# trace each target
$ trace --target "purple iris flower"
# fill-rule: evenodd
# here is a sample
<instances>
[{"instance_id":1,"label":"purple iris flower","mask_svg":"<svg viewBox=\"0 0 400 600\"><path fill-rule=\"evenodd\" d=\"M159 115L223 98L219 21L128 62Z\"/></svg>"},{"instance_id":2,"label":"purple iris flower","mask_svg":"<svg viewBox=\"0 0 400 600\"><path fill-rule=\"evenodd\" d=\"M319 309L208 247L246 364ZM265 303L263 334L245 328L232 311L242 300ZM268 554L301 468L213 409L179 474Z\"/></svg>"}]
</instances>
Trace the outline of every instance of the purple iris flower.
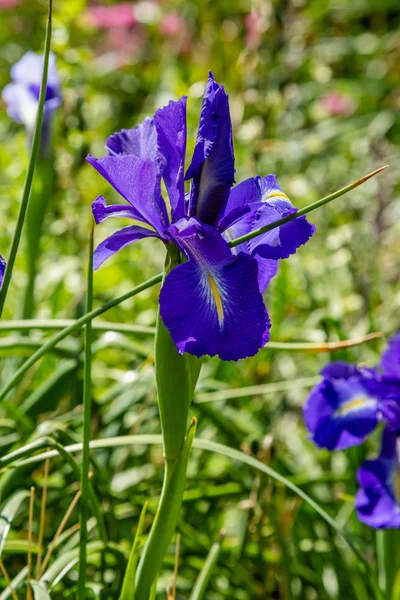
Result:
<instances>
[{"instance_id":1,"label":"purple iris flower","mask_svg":"<svg viewBox=\"0 0 400 600\"><path fill-rule=\"evenodd\" d=\"M6 268L6 263L2 256L0 254L0 288L1 288Z\"/></svg>"},{"instance_id":2,"label":"purple iris flower","mask_svg":"<svg viewBox=\"0 0 400 600\"><path fill-rule=\"evenodd\" d=\"M345 363L332 363L322 370L323 380L312 391L304 407L305 422L312 435L312 440L319 446L332 450L342 449L362 443L375 428L378 422L386 424L383 432L381 453L377 459L365 461L358 471L358 480L360 487L356 497L356 508L359 520L372 527L379 528L400 528L400 331L390 341L382 357L380 368L370 369L360 369L353 365Z\"/></svg>"},{"instance_id":3,"label":"purple iris flower","mask_svg":"<svg viewBox=\"0 0 400 600\"><path fill-rule=\"evenodd\" d=\"M400 528L400 432L386 427L383 433L381 451L378 459L365 461L358 471L357 477L360 487L355 500L357 514L360 521L372 527L379 528Z\"/></svg>"},{"instance_id":4,"label":"purple iris flower","mask_svg":"<svg viewBox=\"0 0 400 600\"><path fill-rule=\"evenodd\" d=\"M29 50L11 69L11 76L12 82L5 86L2 92L2 96L7 106L8 115L16 122L24 125L29 136L33 135L38 105L43 68L43 57ZM46 151L49 144L51 122L54 111L61 104L60 81L56 67L55 56L50 52L42 131L42 151Z\"/></svg>"},{"instance_id":5,"label":"purple iris flower","mask_svg":"<svg viewBox=\"0 0 400 600\"><path fill-rule=\"evenodd\" d=\"M311 438L318 446L333 450L343 449L362 443L375 428L378 422L378 405L379 399L373 386L375 374L372 370L360 369L353 365L342 362L337 362L326 366L322 371L323 380L312 391L304 407L304 416L306 425L311 433Z\"/></svg>"},{"instance_id":6,"label":"purple iris flower","mask_svg":"<svg viewBox=\"0 0 400 600\"><path fill-rule=\"evenodd\" d=\"M256 239L232 249L227 245L230 240L296 211L277 183L275 176L251 178L232 188L235 171L231 121L227 94L210 73L203 100L195 149L189 168L184 175L186 144L186 97L173 101L133 129L120 131L109 138L106 145L107 155L97 159L89 155L87 160L114 188L129 203L108 206L101 195L93 204L93 213L97 224L109 217L124 217L139 222L117 231L98 246L94 254L95 269L121 248L137 240L147 237L157 237L167 245L176 244L184 260L167 275L160 294L160 314L179 352L188 352L197 356L216 355L225 360L235 360L254 355L269 339L270 320L261 295L276 272L278 259L287 257L310 238L316 229L303 216ZM164 181L168 199L162 197L160 180ZM185 180L191 180L190 192L185 193Z\"/></svg>"}]
</instances>

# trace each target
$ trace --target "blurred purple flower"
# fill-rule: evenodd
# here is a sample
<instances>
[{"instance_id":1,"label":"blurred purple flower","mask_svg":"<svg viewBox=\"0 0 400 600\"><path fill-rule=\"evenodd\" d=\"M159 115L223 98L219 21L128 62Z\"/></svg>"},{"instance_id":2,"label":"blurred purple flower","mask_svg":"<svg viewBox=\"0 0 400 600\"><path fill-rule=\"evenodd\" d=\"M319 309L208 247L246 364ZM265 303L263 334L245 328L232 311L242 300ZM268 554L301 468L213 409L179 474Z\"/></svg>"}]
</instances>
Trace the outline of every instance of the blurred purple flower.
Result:
<instances>
[{"instance_id":1,"label":"blurred purple flower","mask_svg":"<svg viewBox=\"0 0 400 600\"><path fill-rule=\"evenodd\" d=\"M1 288L3 280L6 267L6 263L2 256L0 254L0 288Z\"/></svg>"},{"instance_id":2,"label":"blurred purple flower","mask_svg":"<svg viewBox=\"0 0 400 600\"><path fill-rule=\"evenodd\" d=\"M361 444L376 427L378 420L378 398L371 394L369 390L370 380L374 377L373 372L359 369L353 365L342 362L336 362L325 367L322 371L323 380L312 391L304 407L304 416L306 425L311 434L311 438L318 446L333 450L338 450Z\"/></svg>"},{"instance_id":3,"label":"blurred purple flower","mask_svg":"<svg viewBox=\"0 0 400 600\"><path fill-rule=\"evenodd\" d=\"M379 528L400 528L400 442L399 431L394 431L387 428L383 433L381 451L378 459L365 461L358 471L357 477L360 487L355 500L357 514L360 521L372 527Z\"/></svg>"},{"instance_id":4,"label":"blurred purple flower","mask_svg":"<svg viewBox=\"0 0 400 600\"><path fill-rule=\"evenodd\" d=\"M43 56L38 55L33 52L29 51L11 68L11 76L12 82L5 86L2 92L2 96L7 106L8 115L16 122L24 125L29 136L33 134L37 113L43 68ZM53 53L49 57L49 63L42 129L42 149L45 153L49 141L51 122L54 111L61 103L60 82Z\"/></svg>"},{"instance_id":5,"label":"blurred purple flower","mask_svg":"<svg viewBox=\"0 0 400 600\"><path fill-rule=\"evenodd\" d=\"M216 355L225 360L235 360L254 355L269 339L270 320L261 296L277 268L277 259L289 256L314 233L314 227L302 217L261 237L231 250L228 241L296 210L279 187L274 176L251 178L233 188L235 170L228 96L210 73L203 100L196 144L191 163L184 178L184 167L186 147L186 97L171 102L135 128L116 133L107 140L106 148L109 154L98 159L91 156L87 159L129 204L108 206L101 195L93 204L93 213L97 223L114 216L133 219L143 224L126 227L116 232L99 245L94 254L94 268L99 268L102 263L123 247L139 239L153 236L168 245L174 242L187 261L177 266L167 275L160 294L160 314L180 353L188 352L197 356ZM168 205L161 194L161 177L168 194ZM192 180L190 192L185 194L184 179Z\"/></svg>"},{"instance_id":6,"label":"blurred purple flower","mask_svg":"<svg viewBox=\"0 0 400 600\"><path fill-rule=\"evenodd\" d=\"M307 427L312 434L311 438L318 446L333 450L343 449L362 443L375 428L379 421L385 424L380 455L377 459L366 461L358 471L358 480L361 487L356 496L356 507L359 520L375 528L400 527L400 331L390 341L382 357L380 368L370 369L359 369L354 365L346 363L333 363L322 369L323 381L313 389L304 407L304 416Z\"/></svg>"}]
</instances>

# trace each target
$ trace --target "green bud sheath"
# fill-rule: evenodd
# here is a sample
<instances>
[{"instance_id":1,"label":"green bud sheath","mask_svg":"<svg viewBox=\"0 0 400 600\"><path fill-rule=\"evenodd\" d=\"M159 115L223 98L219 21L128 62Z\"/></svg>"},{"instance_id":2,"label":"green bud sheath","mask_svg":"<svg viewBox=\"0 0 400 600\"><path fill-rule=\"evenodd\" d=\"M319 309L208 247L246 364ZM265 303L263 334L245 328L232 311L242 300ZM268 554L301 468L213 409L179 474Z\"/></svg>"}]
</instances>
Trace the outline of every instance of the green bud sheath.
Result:
<instances>
[{"instance_id":1,"label":"green bud sheath","mask_svg":"<svg viewBox=\"0 0 400 600\"><path fill-rule=\"evenodd\" d=\"M136 573L134 600L148 600L151 587L157 576L179 519L186 477L187 464L195 432L195 420L193 420L188 431L187 426L189 409L201 366L201 360L188 354L179 355L174 343L159 314L158 316L155 343L155 365L157 389L164 448L165 464L164 481L159 506ZM164 276L180 262L180 254L175 246L169 245Z\"/></svg>"}]
</instances>

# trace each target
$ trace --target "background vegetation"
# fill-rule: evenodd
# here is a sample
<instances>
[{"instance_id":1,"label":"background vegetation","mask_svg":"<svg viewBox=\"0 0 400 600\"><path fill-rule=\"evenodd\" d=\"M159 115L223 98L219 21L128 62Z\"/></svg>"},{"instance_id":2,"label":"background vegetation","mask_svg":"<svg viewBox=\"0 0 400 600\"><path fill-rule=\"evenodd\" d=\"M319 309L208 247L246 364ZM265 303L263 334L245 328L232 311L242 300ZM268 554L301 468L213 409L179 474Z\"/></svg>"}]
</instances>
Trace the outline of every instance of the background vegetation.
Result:
<instances>
[{"instance_id":1,"label":"background vegetation","mask_svg":"<svg viewBox=\"0 0 400 600\"><path fill-rule=\"evenodd\" d=\"M121 5L105 15L83 0L55 0L53 46L62 80L63 104L55 120L55 186L46 214L35 311L37 319L76 318L84 313L91 201L102 192L110 203L115 193L84 160L88 152L101 155L106 137L117 129L131 127L171 99L188 93L189 151L194 145L201 98L209 68L230 94L238 181L256 174L276 173L284 190L299 208L389 162L391 169L311 216L318 234L289 261L283 262L266 296L274 341L332 342L381 330L387 337L399 328L400 183L398 146L400 139L400 15L397 0L317 0L143 1ZM177 598L188 598L210 549L223 530L225 538L205 596L209 600L278 598L369 600L370 586L351 550L314 510L288 489L253 470L220 455L194 450L180 526L180 553ZM197 436L242 449L288 477L310 495L351 535L373 569L376 563L376 533L361 525L353 512L356 469L365 454L377 452L374 438L370 447L332 454L317 450L308 442L300 408L321 367L334 357L374 365L385 342L377 341L332 355L277 351L267 347L255 357L236 364L209 359L204 366L193 410L199 420ZM143 326L143 333L94 332L92 437L97 438L159 432L152 359L152 328L156 318L158 287L154 287L106 313L107 321ZM98 551L96 522L92 517L88 575L93 598L116 598L142 505L148 500L145 533L152 519L161 487L162 451L156 444L105 448L95 453L92 478L111 544L107 552ZM76 334L30 370L0 410L0 451L2 455L43 435L51 434L64 444L81 440L82 407L82 339ZM3 510L12 500L18 509L0 554L10 578L16 577L27 563L28 500L17 503L15 493L36 486L32 550L36 554L44 473L42 462L1 472L0 485ZM24 130L10 121L3 105L0 109L0 252L6 256L17 214L28 158ZM9 81L9 68L28 50L43 51L46 3L36 0L0 0L0 89ZM124 249L94 275L95 307L161 271L165 254L160 243L146 240ZM44 545L47 549L78 488L78 477L68 461L57 457L50 461ZM78 512L75 507L49 561L54 564L51 597L56 600L74 597L78 570L64 558L73 555L78 543ZM0 328L1 384L51 332L38 330L15 332ZM22 248L14 272L4 319L18 319L26 282L26 257ZM174 567L174 544L159 579L158 598L164 598ZM96 241L102 240L120 224L116 221L96 227ZM265 386L240 392L246 386ZM0 591L7 585L0 575Z\"/></svg>"}]
</instances>

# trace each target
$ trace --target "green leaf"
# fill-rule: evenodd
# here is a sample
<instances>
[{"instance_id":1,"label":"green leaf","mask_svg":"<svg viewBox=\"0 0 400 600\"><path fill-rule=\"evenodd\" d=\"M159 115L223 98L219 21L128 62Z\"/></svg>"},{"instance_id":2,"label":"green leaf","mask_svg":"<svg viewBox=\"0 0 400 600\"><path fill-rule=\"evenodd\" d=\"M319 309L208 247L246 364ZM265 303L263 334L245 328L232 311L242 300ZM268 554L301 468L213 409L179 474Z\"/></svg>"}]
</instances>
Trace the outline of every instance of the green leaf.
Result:
<instances>
[{"instance_id":1,"label":"green leaf","mask_svg":"<svg viewBox=\"0 0 400 600\"><path fill-rule=\"evenodd\" d=\"M209 583L213 571L216 566L219 555L220 554L221 544L220 542L215 542L211 548L203 567L196 581L189 600L201 600L203 599Z\"/></svg>"},{"instance_id":2,"label":"green leaf","mask_svg":"<svg viewBox=\"0 0 400 600\"><path fill-rule=\"evenodd\" d=\"M145 503L141 512L136 533L130 554L129 560L124 577L120 600L134 600L134 584L136 573L137 564L139 557L139 546L144 524L144 520L148 503Z\"/></svg>"},{"instance_id":3,"label":"green leaf","mask_svg":"<svg viewBox=\"0 0 400 600\"><path fill-rule=\"evenodd\" d=\"M155 580L179 519L186 477L186 471L196 429L196 420L193 419L183 447L177 460L173 462L166 461L165 477L159 505L151 531L145 545L136 575L135 588L135 600L147 600L151 587Z\"/></svg>"},{"instance_id":4,"label":"green leaf","mask_svg":"<svg viewBox=\"0 0 400 600\"><path fill-rule=\"evenodd\" d=\"M28 573L28 569L25 565L20 571L16 577L12 580L11 585L12 589L15 590L22 586L25 580ZM8 587L1 593L0 598L0 600L6 600L11 597L11 594L10 587Z\"/></svg>"},{"instance_id":5,"label":"green leaf","mask_svg":"<svg viewBox=\"0 0 400 600\"><path fill-rule=\"evenodd\" d=\"M68 552L62 553L43 574L40 578L40 582L46 582L46 583L50 589L56 586L62 579L79 561L79 547ZM102 542L93 542L88 544L87 543L86 551L88 556L101 551L106 547ZM0 600L2 600L1 596Z\"/></svg>"},{"instance_id":6,"label":"green leaf","mask_svg":"<svg viewBox=\"0 0 400 600\"><path fill-rule=\"evenodd\" d=\"M33 136L30 158L16 225L12 241L5 274L0 294L0 319L2 314L9 286L14 265L18 250L30 196L35 166L38 154L41 134L47 83L48 68L51 42L52 22L52 0L49 0L48 7L48 17L45 41L43 70L35 128Z\"/></svg>"},{"instance_id":7,"label":"green leaf","mask_svg":"<svg viewBox=\"0 0 400 600\"><path fill-rule=\"evenodd\" d=\"M20 490L13 494L9 500L7 501L2 510L0 516L0 558L1 558L7 536L10 530L12 522L14 518L21 506L24 500L30 496L29 492L25 490Z\"/></svg>"},{"instance_id":8,"label":"green leaf","mask_svg":"<svg viewBox=\"0 0 400 600\"><path fill-rule=\"evenodd\" d=\"M33 591L34 597L35 600L51 600L50 594L49 593L44 583L39 581L31 580L30 585Z\"/></svg>"}]
</instances>

